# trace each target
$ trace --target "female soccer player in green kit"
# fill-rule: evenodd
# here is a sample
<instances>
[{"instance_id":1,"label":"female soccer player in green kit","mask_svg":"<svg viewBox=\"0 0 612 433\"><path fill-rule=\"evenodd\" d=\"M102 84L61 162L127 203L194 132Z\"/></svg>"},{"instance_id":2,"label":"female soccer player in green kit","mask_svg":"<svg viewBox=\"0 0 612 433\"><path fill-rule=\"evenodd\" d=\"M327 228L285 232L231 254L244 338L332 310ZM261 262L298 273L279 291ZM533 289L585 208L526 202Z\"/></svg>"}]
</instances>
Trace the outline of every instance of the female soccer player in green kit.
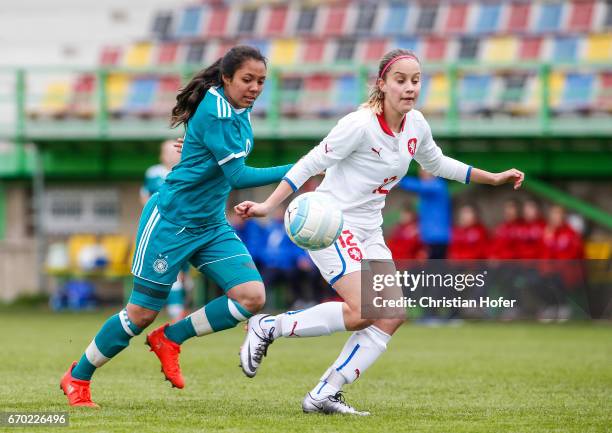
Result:
<instances>
[{"instance_id":1,"label":"female soccer player in green kit","mask_svg":"<svg viewBox=\"0 0 612 433\"><path fill-rule=\"evenodd\" d=\"M158 193L151 197L144 208L140 219L133 262L134 287L126 308L107 320L78 361L73 363L63 377L60 384L71 406L98 407L91 399L90 382L93 372L126 347L131 339L152 323L163 306L180 269L187 261L217 283L226 293L184 319L171 325L166 324L147 335L147 343L160 360L163 373L173 386L183 389L184 383L178 361L180 346L186 339L228 329L247 319L262 308L265 302L265 292L261 277L249 253L228 222L225 215L226 202L231 189L254 187L279 182L289 169L290 165L265 168L255 168L245 165L245 159L253 148L253 134L250 122L251 107L262 91L266 75L266 60L257 49L246 46L236 46L208 68L198 73L178 94L176 105L172 111L172 126L184 125L186 130L180 163L175 166Z\"/></svg>"}]
</instances>

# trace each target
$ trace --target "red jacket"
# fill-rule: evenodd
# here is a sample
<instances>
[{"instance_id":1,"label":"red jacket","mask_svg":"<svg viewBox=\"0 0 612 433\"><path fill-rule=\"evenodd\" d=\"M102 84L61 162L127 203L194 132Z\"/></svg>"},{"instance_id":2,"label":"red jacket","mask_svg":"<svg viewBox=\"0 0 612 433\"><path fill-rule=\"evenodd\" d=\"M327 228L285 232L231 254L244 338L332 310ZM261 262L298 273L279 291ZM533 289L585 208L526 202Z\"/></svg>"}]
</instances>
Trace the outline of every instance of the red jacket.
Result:
<instances>
[{"instance_id":1,"label":"red jacket","mask_svg":"<svg viewBox=\"0 0 612 433\"><path fill-rule=\"evenodd\" d=\"M494 232L492 244L489 257L497 259L516 259L520 258L521 240L521 234L523 227L523 220L516 220L509 222L505 222L497 226Z\"/></svg>"},{"instance_id":2,"label":"red jacket","mask_svg":"<svg viewBox=\"0 0 612 433\"><path fill-rule=\"evenodd\" d=\"M480 222L468 227L463 227L455 226L452 230L452 236L449 251L449 259L486 259L488 256L488 250L489 246L487 229Z\"/></svg>"},{"instance_id":3,"label":"red jacket","mask_svg":"<svg viewBox=\"0 0 612 433\"><path fill-rule=\"evenodd\" d=\"M567 224L563 225L555 229L547 227L543 235L543 241L545 258L550 259L555 259L578 260L584 258L584 248L581 236Z\"/></svg>"},{"instance_id":4,"label":"red jacket","mask_svg":"<svg viewBox=\"0 0 612 433\"><path fill-rule=\"evenodd\" d=\"M398 224L393 230L388 240L388 246L392 253L393 259L409 259L422 258L424 250L422 242L420 238L417 221L410 223Z\"/></svg>"},{"instance_id":5,"label":"red jacket","mask_svg":"<svg viewBox=\"0 0 612 433\"><path fill-rule=\"evenodd\" d=\"M546 227L546 222L542 219L538 219L530 222L525 221L520 231L520 240L519 255L521 259L539 259L546 258L546 254L543 240Z\"/></svg>"}]
</instances>

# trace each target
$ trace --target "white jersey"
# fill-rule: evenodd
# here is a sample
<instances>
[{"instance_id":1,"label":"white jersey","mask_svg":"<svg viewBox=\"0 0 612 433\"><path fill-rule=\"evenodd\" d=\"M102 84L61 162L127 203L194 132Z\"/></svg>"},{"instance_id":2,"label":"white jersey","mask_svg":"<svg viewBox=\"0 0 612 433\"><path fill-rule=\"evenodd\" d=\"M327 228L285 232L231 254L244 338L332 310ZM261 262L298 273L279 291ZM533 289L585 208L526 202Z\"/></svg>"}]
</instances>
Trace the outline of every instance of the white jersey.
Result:
<instances>
[{"instance_id":1,"label":"white jersey","mask_svg":"<svg viewBox=\"0 0 612 433\"><path fill-rule=\"evenodd\" d=\"M407 113L400 132L394 134L386 123L383 116L377 115L367 108L362 108L343 117L324 139L306 155L295 164L285 177L294 189L298 188L311 177L326 170L324 179L317 191L327 194L343 212L346 223L353 227L369 231L379 228L383 221L381 211L385 204L386 196L407 172L413 158L427 171L433 175L468 183L471 167L463 163L443 155L433 139L430 127L421 112L414 109Z\"/></svg>"}]
</instances>

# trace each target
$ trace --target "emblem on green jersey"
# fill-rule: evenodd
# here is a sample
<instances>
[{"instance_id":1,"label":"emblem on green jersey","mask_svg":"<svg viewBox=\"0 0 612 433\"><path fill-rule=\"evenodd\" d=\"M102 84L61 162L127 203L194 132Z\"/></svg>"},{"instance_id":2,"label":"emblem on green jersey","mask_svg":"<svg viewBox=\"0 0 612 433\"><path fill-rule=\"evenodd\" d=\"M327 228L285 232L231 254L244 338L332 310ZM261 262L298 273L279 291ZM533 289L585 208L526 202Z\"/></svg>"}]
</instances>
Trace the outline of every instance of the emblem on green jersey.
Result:
<instances>
[{"instance_id":1,"label":"emblem on green jersey","mask_svg":"<svg viewBox=\"0 0 612 433\"><path fill-rule=\"evenodd\" d=\"M160 274L165 273L168 269L168 267L167 256L162 256L161 253L155 261L154 260L153 267L154 271Z\"/></svg>"}]
</instances>

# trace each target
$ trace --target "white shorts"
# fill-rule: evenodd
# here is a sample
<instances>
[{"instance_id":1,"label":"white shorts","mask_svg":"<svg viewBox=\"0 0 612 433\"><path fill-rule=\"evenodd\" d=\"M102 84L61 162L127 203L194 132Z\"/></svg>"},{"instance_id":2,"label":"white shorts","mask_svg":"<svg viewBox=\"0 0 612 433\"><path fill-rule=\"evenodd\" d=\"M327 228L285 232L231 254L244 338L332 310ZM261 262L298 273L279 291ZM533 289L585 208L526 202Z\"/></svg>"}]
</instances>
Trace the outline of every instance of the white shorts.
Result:
<instances>
[{"instance_id":1,"label":"white shorts","mask_svg":"<svg viewBox=\"0 0 612 433\"><path fill-rule=\"evenodd\" d=\"M316 251L308 251L311 258L320 271L323 277L332 285L344 275L361 270L361 259L392 259L391 252L385 243L381 227L373 231L365 231L351 228L350 226L345 225L341 235L337 241L331 246L322 250Z\"/></svg>"}]
</instances>

